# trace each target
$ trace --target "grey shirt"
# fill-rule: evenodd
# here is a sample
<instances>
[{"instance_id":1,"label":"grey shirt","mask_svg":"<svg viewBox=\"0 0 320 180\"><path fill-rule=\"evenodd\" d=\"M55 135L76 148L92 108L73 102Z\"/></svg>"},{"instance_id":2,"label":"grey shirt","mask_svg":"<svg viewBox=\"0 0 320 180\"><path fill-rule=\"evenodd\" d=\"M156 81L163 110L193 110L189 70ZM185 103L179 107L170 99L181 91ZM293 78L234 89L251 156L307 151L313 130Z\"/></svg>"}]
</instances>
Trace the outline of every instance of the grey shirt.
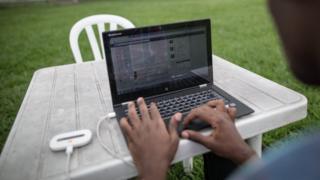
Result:
<instances>
[{"instance_id":1,"label":"grey shirt","mask_svg":"<svg viewBox=\"0 0 320 180\"><path fill-rule=\"evenodd\" d=\"M316 133L300 139L296 142L290 142L289 145L284 146L278 149L275 149L266 154L261 160L250 162L238 169L238 171L232 175L231 175L230 179L235 180L251 180L255 179L264 180L320 180L320 133Z\"/></svg>"}]
</instances>

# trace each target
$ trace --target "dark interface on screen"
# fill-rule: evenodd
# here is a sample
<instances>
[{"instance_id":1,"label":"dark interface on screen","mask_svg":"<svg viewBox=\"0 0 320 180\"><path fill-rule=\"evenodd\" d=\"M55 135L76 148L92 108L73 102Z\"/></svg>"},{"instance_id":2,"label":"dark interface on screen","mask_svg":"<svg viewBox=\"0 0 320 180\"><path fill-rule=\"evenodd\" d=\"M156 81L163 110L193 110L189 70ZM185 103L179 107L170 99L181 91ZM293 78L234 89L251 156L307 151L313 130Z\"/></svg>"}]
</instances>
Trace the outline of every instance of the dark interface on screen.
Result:
<instances>
[{"instance_id":1,"label":"dark interface on screen","mask_svg":"<svg viewBox=\"0 0 320 180\"><path fill-rule=\"evenodd\" d=\"M209 83L210 79L209 77L206 27L198 26L200 27L186 27L173 30L160 30L152 32L135 33L134 35L126 35L111 37L110 44L111 54L117 93L119 95L131 94L137 92L146 92L147 96L155 93L171 91L199 85L200 84Z\"/></svg>"}]
</instances>

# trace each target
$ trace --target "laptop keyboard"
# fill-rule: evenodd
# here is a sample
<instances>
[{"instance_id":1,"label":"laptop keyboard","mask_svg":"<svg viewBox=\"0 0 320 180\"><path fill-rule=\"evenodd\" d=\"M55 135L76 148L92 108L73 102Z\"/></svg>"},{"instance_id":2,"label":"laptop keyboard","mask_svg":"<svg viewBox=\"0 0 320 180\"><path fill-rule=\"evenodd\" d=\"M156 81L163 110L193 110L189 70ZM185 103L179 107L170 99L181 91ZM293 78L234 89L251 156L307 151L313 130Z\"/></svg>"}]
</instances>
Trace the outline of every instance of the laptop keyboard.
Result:
<instances>
[{"instance_id":1,"label":"laptop keyboard","mask_svg":"<svg viewBox=\"0 0 320 180\"><path fill-rule=\"evenodd\" d=\"M199 106L211 100L218 99L223 99L226 105L230 102L222 96L213 91L213 90L209 89L209 90L197 92L198 93L189 94L184 96L176 97L175 98L162 100L157 102L157 106L161 115L164 119L171 117L174 113L178 112L185 113L189 112L190 110ZM125 110L126 116L128 112L128 109ZM138 109L137 112L139 116L140 114L139 110Z\"/></svg>"}]
</instances>

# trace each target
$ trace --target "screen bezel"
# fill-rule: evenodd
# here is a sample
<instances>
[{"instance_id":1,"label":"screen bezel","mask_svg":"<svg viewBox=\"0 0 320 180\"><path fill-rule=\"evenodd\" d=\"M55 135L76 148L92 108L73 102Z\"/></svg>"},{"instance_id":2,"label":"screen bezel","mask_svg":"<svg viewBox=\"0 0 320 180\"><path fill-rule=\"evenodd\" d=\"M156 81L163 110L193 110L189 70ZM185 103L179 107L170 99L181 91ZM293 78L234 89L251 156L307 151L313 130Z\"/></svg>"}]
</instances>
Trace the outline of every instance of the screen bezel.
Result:
<instances>
[{"instance_id":1,"label":"screen bezel","mask_svg":"<svg viewBox=\"0 0 320 180\"><path fill-rule=\"evenodd\" d=\"M211 34L211 26L210 19L200 19L202 20L197 20L168 24L143 27L135 28L120 30L105 32L102 34L103 36L104 47L106 60L107 69L109 77L110 87L112 98L113 104L120 104L127 101L134 100L139 97L144 96L142 97L147 97L161 94L180 90L186 88L175 89L169 90L159 89L159 91L149 90L140 91L122 95L118 95L117 90L117 86L114 74L113 63L111 59L111 55L110 40L114 37L124 36L145 33L161 31L166 30L173 30L185 27L193 27L204 26L206 29L207 57L208 69L209 80L208 84L211 85L213 84L212 60ZM189 87L195 87L204 83L200 83Z\"/></svg>"}]
</instances>

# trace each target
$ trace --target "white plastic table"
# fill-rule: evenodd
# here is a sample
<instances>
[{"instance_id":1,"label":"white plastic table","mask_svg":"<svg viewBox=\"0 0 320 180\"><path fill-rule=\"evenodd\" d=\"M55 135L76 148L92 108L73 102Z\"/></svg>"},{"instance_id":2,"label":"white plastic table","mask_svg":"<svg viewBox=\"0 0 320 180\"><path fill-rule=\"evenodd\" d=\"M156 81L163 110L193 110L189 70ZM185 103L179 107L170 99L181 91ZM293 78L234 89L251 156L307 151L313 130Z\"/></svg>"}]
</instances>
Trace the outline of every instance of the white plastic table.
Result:
<instances>
[{"instance_id":1,"label":"white plastic table","mask_svg":"<svg viewBox=\"0 0 320 180\"><path fill-rule=\"evenodd\" d=\"M111 99L105 62L87 62L80 64L72 64L41 69L35 72L8 138L6 142L0 158L0 180L10 180L65 179L66 156L64 152L53 152L48 148L49 140L56 134L78 129L91 129L93 133L93 141L88 145L79 149L75 149L71 162L71 179L126 179L137 175L136 169L120 160L115 159L106 152L98 142L96 136L96 124L99 118L112 110ZM236 125L244 139L248 139L249 144L260 154L261 150L261 138L263 133L288 124L306 117L307 111L307 99L302 95L213 55L213 67L215 84L254 109L255 113L236 120ZM102 137L110 148L127 160L131 159L124 140L116 120L112 120L108 123L104 123L102 127ZM182 138L174 162L181 161L208 151L205 147ZM203 134L208 134L211 130L205 130ZM185 162L186 167L191 167Z\"/></svg>"}]
</instances>

